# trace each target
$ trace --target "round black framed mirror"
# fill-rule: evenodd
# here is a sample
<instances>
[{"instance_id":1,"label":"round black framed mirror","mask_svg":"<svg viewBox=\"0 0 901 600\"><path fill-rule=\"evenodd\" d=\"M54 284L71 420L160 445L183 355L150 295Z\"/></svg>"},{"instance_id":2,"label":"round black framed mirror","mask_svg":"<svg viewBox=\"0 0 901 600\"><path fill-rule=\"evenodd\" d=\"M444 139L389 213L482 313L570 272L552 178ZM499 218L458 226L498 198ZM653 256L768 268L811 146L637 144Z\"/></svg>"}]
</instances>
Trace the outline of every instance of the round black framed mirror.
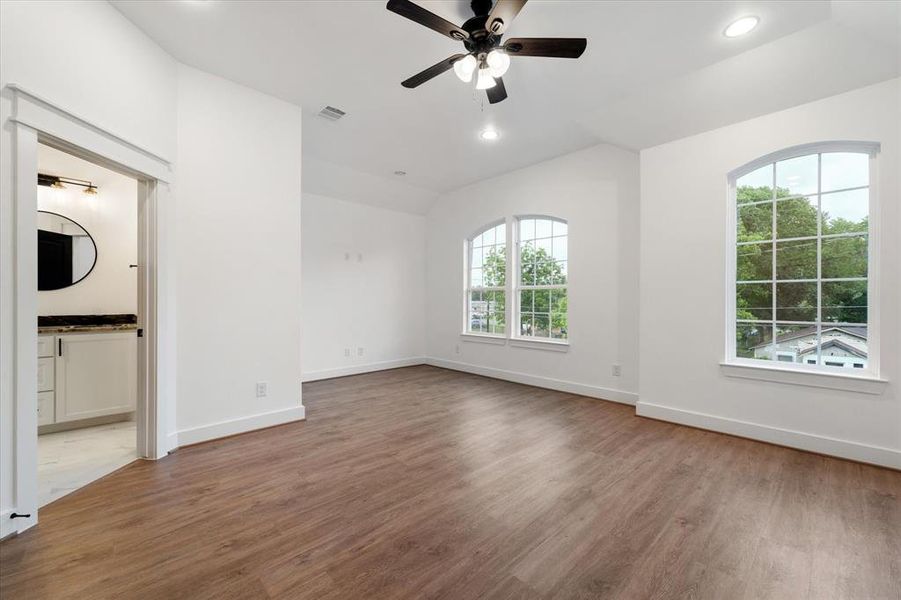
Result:
<instances>
[{"instance_id":1,"label":"round black framed mirror","mask_svg":"<svg viewBox=\"0 0 901 600\"><path fill-rule=\"evenodd\" d=\"M83 227L73 220L60 214L47 211L38 211L37 218L38 232L38 291L58 290L77 284L88 276L96 265L98 252L94 239Z\"/></svg>"}]
</instances>

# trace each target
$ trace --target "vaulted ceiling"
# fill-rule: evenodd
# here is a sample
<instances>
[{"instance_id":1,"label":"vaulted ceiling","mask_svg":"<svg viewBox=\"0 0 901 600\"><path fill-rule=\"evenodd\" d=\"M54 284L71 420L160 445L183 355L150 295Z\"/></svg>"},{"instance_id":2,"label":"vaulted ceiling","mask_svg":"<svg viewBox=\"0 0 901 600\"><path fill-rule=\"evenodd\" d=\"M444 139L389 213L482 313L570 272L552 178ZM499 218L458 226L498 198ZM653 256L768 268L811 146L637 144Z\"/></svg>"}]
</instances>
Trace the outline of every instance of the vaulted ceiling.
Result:
<instances>
[{"instance_id":1,"label":"vaulted ceiling","mask_svg":"<svg viewBox=\"0 0 901 600\"><path fill-rule=\"evenodd\" d=\"M654 1L530 1L507 32L507 37L551 36L588 37L588 48L580 60L515 57L505 79L509 99L495 106L449 72L413 90L400 87L401 80L461 50L462 45L386 10L383 1L288 2L200 0L162 2L118 0L112 4L178 60L302 106L305 114L303 138L305 158L392 180L395 170L405 171L404 184L434 194L602 142L639 149L897 76L899 72L898 7L897 2L835 1L760 2ZM458 24L472 15L466 1L420 1L422 6ZM732 20L748 14L760 16L760 26L745 37L730 39L721 34ZM327 104L348 112L342 120L332 123L315 115ZM499 140L489 144L478 139L478 131L488 124L502 132Z\"/></svg>"}]
</instances>

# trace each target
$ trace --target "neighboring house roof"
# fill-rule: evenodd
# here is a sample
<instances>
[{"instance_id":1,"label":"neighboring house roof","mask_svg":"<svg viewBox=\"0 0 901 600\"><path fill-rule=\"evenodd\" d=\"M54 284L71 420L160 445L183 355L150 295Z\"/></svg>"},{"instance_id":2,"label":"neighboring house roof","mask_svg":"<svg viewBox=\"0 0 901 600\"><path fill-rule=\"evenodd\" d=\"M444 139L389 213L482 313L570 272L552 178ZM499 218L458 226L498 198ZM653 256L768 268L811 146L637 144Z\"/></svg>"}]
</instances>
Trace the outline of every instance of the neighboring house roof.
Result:
<instances>
[{"instance_id":1,"label":"neighboring house roof","mask_svg":"<svg viewBox=\"0 0 901 600\"><path fill-rule=\"evenodd\" d=\"M826 334L830 332L842 333L862 341L866 344L867 336L867 328L856 326L824 327L821 333ZM816 327L812 326L795 331L777 336L776 343L782 343L793 340L816 335ZM770 345L772 342L766 342L752 347L752 349L758 349Z\"/></svg>"},{"instance_id":2,"label":"neighboring house roof","mask_svg":"<svg viewBox=\"0 0 901 600\"><path fill-rule=\"evenodd\" d=\"M867 351L864 341L863 348L858 340L851 341L847 339L832 338L822 344L822 349L825 350L833 347L837 347L855 356L862 358L868 358ZM808 347L800 350L799 354L804 355L812 352L816 352L816 344L814 343Z\"/></svg>"}]
</instances>

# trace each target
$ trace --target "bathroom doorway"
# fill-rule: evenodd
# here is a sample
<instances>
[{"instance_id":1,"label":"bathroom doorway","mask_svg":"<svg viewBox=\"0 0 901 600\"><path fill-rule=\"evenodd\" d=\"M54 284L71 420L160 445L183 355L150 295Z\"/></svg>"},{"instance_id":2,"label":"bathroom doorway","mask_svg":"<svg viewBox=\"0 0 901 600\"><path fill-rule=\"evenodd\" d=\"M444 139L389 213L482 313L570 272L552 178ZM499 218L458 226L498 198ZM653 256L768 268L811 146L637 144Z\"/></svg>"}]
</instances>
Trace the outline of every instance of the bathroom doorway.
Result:
<instances>
[{"instance_id":1,"label":"bathroom doorway","mask_svg":"<svg viewBox=\"0 0 901 600\"><path fill-rule=\"evenodd\" d=\"M44 506L138 459L136 414L138 391L138 180L47 145L39 143L37 157L37 280L38 386L37 395L38 437L38 506Z\"/></svg>"},{"instance_id":2,"label":"bathroom doorway","mask_svg":"<svg viewBox=\"0 0 901 600\"><path fill-rule=\"evenodd\" d=\"M68 111L62 106L11 83L5 88L12 108L8 131L12 177L8 179L8 201L0 205L10 235L2 253L14 268L3 271L4 289L10 291L6 302L0 303L0 320L8 326L2 338L4 369L12 375L5 380L13 409L5 427L13 431L7 454L12 462L9 504L0 517L0 538L24 531L37 524L39 508L38 477L38 346L37 201L38 153L41 143L136 180L138 193L137 324L137 391L135 417L137 456L146 459L160 459L175 447L175 437L166 433L172 430L175 411L175 321L172 234L174 211L171 192L172 170L168 160Z\"/></svg>"}]
</instances>

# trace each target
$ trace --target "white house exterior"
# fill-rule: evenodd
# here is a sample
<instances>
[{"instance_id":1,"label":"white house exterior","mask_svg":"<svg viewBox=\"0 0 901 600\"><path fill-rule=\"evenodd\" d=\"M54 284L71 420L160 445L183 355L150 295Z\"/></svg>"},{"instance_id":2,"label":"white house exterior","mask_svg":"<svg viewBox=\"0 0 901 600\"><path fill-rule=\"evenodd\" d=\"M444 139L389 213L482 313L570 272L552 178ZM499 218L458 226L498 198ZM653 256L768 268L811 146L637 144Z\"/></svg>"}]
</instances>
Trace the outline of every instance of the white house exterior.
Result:
<instances>
[{"instance_id":1,"label":"white house exterior","mask_svg":"<svg viewBox=\"0 0 901 600\"><path fill-rule=\"evenodd\" d=\"M856 368L867 368L867 333L865 327L843 326L823 327L820 354L820 363L826 366ZM754 346L754 358L772 360L774 351L776 361L810 364L817 364L817 334L815 326L790 332L777 336L775 346L770 342Z\"/></svg>"}]
</instances>

